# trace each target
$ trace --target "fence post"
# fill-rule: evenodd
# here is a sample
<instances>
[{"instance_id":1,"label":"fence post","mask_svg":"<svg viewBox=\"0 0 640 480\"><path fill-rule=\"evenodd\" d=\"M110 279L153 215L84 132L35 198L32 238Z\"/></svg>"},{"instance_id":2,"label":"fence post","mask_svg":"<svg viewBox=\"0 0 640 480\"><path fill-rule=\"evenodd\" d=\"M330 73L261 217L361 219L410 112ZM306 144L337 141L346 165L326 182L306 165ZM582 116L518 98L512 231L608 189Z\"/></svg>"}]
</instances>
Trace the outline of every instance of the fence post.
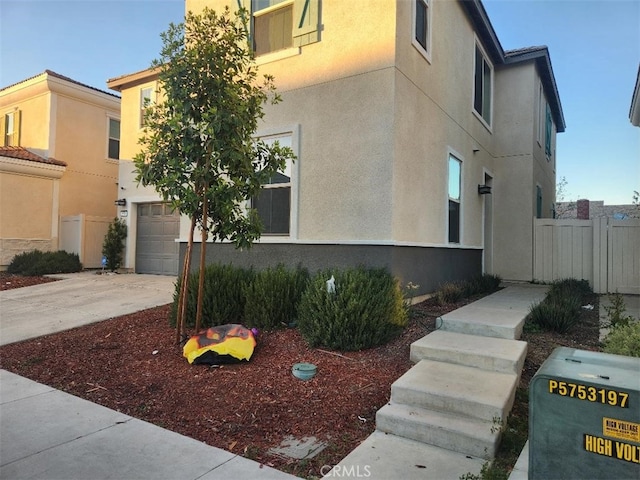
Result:
<instances>
[{"instance_id":1,"label":"fence post","mask_svg":"<svg viewBox=\"0 0 640 480\"><path fill-rule=\"evenodd\" d=\"M607 259L608 261L607 245L608 221L607 217L598 217L593 220L593 289L595 293L606 294L608 289Z\"/></svg>"}]
</instances>

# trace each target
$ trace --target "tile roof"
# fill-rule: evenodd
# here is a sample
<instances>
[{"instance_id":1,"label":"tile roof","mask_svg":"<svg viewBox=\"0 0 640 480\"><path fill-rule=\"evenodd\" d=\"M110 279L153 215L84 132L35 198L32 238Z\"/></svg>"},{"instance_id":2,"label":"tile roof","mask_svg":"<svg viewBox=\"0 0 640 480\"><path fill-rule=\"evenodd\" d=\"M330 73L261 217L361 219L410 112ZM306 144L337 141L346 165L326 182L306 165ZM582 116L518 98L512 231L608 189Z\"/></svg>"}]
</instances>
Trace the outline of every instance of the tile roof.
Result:
<instances>
[{"instance_id":1,"label":"tile roof","mask_svg":"<svg viewBox=\"0 0 640 480\"><path fill-rule=\"evenodd\" d=\"M24 147L14 146L2 146L0 149L0 156L46 164L61 166L68 166L65 162L53 159L54 158L45 158L31 152Z\"/></svg>"},{"instance_id":2,"label":"tile roof","mask_svg":"<svg viewBox=\"0 0 640 480\"><path fill-rule=\"evenodd\" d=\"M0 90L1 91L22 83L33 79L45 74L78 85L92 90L101 93L120 99L120 96L110 92L99 89L72 79L72 78L60 74L48 69L43 72L5 87L1 87Z\"/></svg>"}]
</instances>

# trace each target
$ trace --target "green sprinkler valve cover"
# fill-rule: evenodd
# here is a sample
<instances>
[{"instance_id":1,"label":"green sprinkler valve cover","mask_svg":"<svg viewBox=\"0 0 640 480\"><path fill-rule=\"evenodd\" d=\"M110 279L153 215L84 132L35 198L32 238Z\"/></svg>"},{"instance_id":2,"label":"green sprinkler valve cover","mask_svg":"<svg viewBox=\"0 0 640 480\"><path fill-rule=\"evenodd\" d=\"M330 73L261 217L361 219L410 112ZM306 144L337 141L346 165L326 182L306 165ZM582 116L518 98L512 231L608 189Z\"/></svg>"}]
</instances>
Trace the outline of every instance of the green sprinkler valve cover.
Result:
<instances>
[{"instance_id":1,"label":"green sprinkler valve cover","mask_svg":"<svg viewBox=\"0 0 640 480\"><path fill-rule=\"evenodd\" d=\"M636 358L562 347L555 349L530 382L529 393L529 479L631 479L640 480L640 358Z\"/></svg>"}]
</instances>

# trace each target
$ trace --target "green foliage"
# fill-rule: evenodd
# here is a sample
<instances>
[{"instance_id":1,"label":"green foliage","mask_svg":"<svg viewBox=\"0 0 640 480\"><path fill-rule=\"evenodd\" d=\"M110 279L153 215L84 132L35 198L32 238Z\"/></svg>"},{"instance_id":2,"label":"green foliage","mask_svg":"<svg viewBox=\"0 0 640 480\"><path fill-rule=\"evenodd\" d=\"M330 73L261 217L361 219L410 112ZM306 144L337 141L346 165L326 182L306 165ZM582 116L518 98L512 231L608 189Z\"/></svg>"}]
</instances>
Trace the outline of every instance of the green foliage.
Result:
<instances>
[{"instance_id":1,"label":"green foliage","mask_svg":"<svg viewBox=\"0 0 640 480\"><path fill-rule=\"evenodd\" d=\"M632 321L627 324L619 324L611 330L604 340L604 352L608 353L633 357L640 357L640 321Z\"/></svg>"},{"instance_id":2,"label":"green foliage","mask_svg":"<svg viewBox=\"0 0 640 480\"><path fill-rule=\"evenodd\" d=\"M444 305L452 303L455 303L464 297L465 291L462 284L459 282L444 282L438 289L435 294L436 299L440 305Z\"/></svg>"},{"instance_id":3,"label":"green foliage","mask_svg":"<svg viewBox=\"0 0 640 480\"><path fill-rule=\"evenodd\" d=\"M214 241L229 239L238 247L248 247L260 234L260 222L255 210L245 211L246 201L258 194L261 187L294 156L291 148L268 144L254 138L259 119L263 117L263 106L269 99L273 103L280 101L271 76L265 75L260 82L247 36L245 9L232 15L228 6L220 15L206 7L199 16L188 11L184 23L172 25L162 34L163 46L160 59L151 64L159 73L159 84L164 94L145 111L145 126L141 152L134 159L138 182L152 186L175 208L197 222Z\"/></svg>"},{"instance_id":4,"label":"green foliage","mask_svg":"<svg viewBox=\"0 0 640 480\"><path fill-rule=\"evenodd\" d=\"M567 279L563 279L555 281L551 284L548 295L555 297L559 297L574 296L582 298L582 297L593 293L593 292L587 280L579 280L571 278Z\"/></svg>"},{"instance_id":5,"label":"green foliage","mask_svg":"<svg viewBox=\"0 0 640 480\"><path fill-rule=\"evenodd\" d=\"M618 292L613 293L608 296L611 305L604 306L607 316L607 327L611 328L615 328L619 326L627 326L633 321L633 317L625 314L626 307L623 296Z\"/></svg>"},{"instance_id":6,"label":"green foliage","mask_svg":"<svg viewBox=\"0 0 640 480\"><path fill-rule=\"evenodd\" d=\"M209 264L204 271L203 320L201 326L203 328L231 323L242 323L246 300L245 293L247 286L252 280L255 272L230 265ZM187 326L194 327L196 314L196 306L199 278L199 272L188 275L187 307L186 322ZM178 279L174 295L174 299L170 314L170 322L172 326L176 326L178 298L182 279Z\"/></svg>"},{"instance_id":7,"label":"green foliage","mask_svg":"<svg viewBox=\"0 0 640 480\"><path fill-rule=\"evenodd\" d=\"M338 350L349 351L365 349L382 344L388 341L406 325L407 315L400 286L397 280L384 269L369 269L361 268L339 271L321 271L314 276L302 297L298 312L299 316L298 325L300 332L311 346L321 346ZM332 292L328 291L327 282L333 275L336 289Z\"/></svg>"},{"instance_id":8,"label":"green foliage","mask_svg":"<svg viewBox=\"0 0 640 480\"><path fill-rule=\"evenodd\" d=\"M65 251L45 252L38 250L34 250L16 255L12 260L7 269L9 273L27 276L36 276L49 274L78 272L82 270L82 265L77 254L69 253Z\"/></svg>"},{"instance_id":9,"label":"green foliage","mask_svg":"<svg viewBox=\"0 0 640 480\"><path fill-rule=\"evenodd\" d=\"M446 282L441 285L435 293L435 297L440 305L455 303L464 298L479 294L486 294L494 292L498 290L502 280L499 276L490 274L482 274L465 281Z\"/></svg>"},{"instance_id":10,"label":"green foliage","mask_svg":"<svg viewBox=\"0 0 640 480\"><path fill-rule=\"evenodd\" d=\"M268 329L292 325L296 323L298 306L303 293L307 286L309 279L309 274L307 270L300 267L292 271L287 270L282 264L274 268L269 268L256 273L250 283L246 286L245 293L246 302L244 310L244 321L246 326Z\"/></svg>"},{"instance_id":11,"label":"green foliage","mask_svg":"<svg viewBox=\"0 0 640 480\"><path fill-rule=\"evenodd\" d=\"M559 333L565 333L571 329L579 320L582 302L584 296L593 292L586 281L573 279L564 279L552 283L548 292L544 300L538 304L531 307L527 321L543 330L548 330L555 331ZM536 327L529 327L529 331Z\"/></svg>"},{"instance_id":12,"label":"green foliage","mask_svg":"<svg viewBox=\"0 0 640 480\"><path fill-rule=\"evenodd\" d=\"M103 242L102 251L103 256L106 257L106 267L112 272L120 268L122 261L122 256L124 245L124 241L127 236L127 227L125 223L118 218L114 218L113 222L109 225L107 233L104 238Z\"/></svg>"}]
</instances>

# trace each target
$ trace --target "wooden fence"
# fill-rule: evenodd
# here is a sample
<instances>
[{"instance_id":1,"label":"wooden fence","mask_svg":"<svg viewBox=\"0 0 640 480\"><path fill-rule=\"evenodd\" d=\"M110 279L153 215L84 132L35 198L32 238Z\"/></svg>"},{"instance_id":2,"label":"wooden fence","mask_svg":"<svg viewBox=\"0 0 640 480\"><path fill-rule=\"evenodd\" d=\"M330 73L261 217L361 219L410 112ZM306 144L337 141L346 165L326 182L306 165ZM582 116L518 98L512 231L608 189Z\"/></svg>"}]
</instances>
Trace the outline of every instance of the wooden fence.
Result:
<instances>
[{"instance_id":1,"label":"wooden fence","mask_svg":"<svg viewBox=\"0 0 640 480\"><path fill-rule=\"evenodd\" d=\"M640 294L640 219L617 220L605 217L600 217L592 220L572 220L534 219L534 280L548 282L564 278L587 279L596 293L619 292L629 294Z\"/></svg>"}]
</instances>

